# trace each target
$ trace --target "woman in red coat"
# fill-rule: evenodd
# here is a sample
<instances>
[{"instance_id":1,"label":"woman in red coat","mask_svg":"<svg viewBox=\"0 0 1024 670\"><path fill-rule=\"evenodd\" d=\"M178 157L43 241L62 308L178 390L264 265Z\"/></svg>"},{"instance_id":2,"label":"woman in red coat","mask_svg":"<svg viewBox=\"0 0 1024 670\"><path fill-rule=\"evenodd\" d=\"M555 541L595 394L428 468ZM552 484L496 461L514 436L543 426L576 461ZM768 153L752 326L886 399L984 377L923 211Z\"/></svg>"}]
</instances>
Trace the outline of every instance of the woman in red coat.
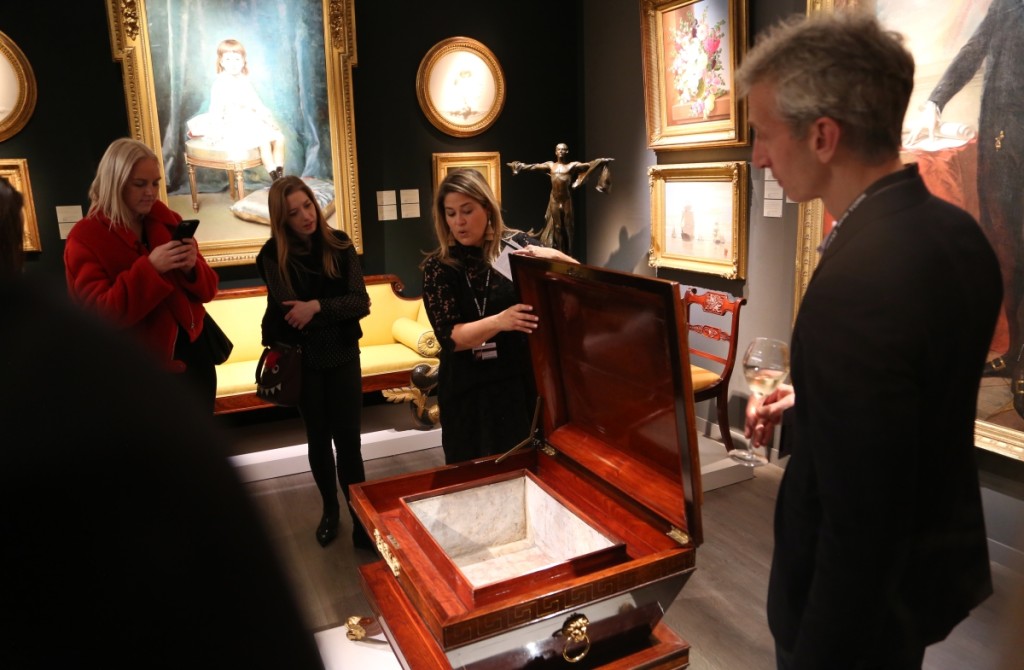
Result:
<instances>
[{"instance_id":1,"label":"woman in red coat","mask_svg":"<svg viewBox=\"0 0 1024 670\"><path fill-rule=\"evenodd\" d=\"M201 395L202 402L212 409L216 391L216 374L211 349L202 334L205 316L204 303L211 301L217 292L218 276L203 260L194 237L176 241L171 237L182 218L158 199L161 172L158 158L148 146L137 140L122 138L114 141L103 155L89 193L91 203L87 216L75 224L68 237L64 255L70 295L132 333L167 369L184 374Z\"/></svg>"}]
</instances>

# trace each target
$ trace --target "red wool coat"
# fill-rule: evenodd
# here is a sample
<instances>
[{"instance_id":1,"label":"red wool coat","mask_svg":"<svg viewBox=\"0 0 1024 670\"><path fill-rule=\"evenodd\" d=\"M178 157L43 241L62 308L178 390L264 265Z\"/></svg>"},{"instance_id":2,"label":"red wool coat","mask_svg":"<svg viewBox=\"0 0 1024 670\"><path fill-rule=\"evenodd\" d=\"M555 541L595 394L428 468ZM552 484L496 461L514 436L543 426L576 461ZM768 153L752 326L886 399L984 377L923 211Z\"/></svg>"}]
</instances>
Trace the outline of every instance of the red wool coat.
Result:
<instances>
[{"instance_id":1,"label":"red wool coat","mask_svg":"<svg viewBox=\"0 0 1024 670\"><path fill-rule=\"evenodd\" d=\"M178 270L160 274L149 261L147 248L137 241L130 231L119 227L111 228L108 218L98 213L78 221L68 236L64 254L68 287L72 297L109 318L116 324L132 333L170 369L183 370L182 363L174 361L174 346L180 324L194 342L201 332L205 311L203 304L213 299L218 289L218 276L199 254L191 277ZM158 200L143 223L149 247L154 248L171 240L173 229L182 218Z\"/></svg>"}]
</instances>

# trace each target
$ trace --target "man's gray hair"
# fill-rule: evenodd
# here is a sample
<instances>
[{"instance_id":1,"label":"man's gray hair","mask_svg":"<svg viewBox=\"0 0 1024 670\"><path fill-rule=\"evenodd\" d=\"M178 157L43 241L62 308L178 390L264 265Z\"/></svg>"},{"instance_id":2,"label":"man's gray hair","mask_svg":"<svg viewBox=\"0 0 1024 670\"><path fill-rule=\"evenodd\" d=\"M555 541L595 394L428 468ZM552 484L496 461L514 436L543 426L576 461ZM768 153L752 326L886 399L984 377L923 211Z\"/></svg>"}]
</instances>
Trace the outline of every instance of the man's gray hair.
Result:
<instances>
[{"instance_id":1,"label":"man's gray hair","mask_svg":"<svg viewBox=\"0 0 1024 670\"><path fill-rule=\"evenodd\" d=\"M810 18L799 16L781 22L760 35L754 47L743 60L736 76L736 86L740 96L746 96L755 84L764 83L774 86L777 113L786 122L794 136L802 137L817 118L828 117L841 124L843 145L873 164L892 158L900 150L903 121L913 86L914 58L903 45L902 36L881 26L873 15L861 11L817 15Z\"/></svg>"}]
</instances>

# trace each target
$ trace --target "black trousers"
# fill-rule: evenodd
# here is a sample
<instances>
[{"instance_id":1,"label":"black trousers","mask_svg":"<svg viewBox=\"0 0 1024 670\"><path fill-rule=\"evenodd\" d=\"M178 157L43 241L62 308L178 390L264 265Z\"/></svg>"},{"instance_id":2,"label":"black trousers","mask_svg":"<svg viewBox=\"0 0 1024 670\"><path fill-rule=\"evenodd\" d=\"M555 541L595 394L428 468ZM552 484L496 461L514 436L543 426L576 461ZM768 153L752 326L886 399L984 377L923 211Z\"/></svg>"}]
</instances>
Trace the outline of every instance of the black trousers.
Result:
<instances>
[{"instance_id":1,"label":"black trousers","mask_svg":"<svg viewBox=\"0 0 1024 670\"><path fill-rule=\"evenodd\" d=\"M334 368L319 370L304 366L299 410L305 425L308 447L308 458L312 474L323 500L325 512L339 509L335 476L340 484L345 498L349 499L348 485L366 481L361 450L362 383L360 361L356 360Z\"/></svg>"}]
</instances>

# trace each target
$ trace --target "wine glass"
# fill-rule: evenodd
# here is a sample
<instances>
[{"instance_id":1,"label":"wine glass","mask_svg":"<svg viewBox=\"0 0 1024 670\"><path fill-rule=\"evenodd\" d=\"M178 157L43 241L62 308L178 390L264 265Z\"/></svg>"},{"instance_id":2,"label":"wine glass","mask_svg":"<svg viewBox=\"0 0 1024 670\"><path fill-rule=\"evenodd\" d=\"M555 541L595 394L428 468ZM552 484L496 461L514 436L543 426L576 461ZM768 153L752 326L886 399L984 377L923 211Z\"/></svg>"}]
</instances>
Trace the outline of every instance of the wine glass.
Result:
<instances>
[{"instance_id":1,"label":"wine glass","mask_svg":"<svg viewBox=\"0 0 1024 670\"><path fill-rule=\"evenodd\" d=\"M752 340L743 357L744 374L753 395L763 397L771 393L785 379L789 372L789 349L786 342L766 337L757 337ZM766 464L768 460L754 452L751 446L748 442L745 448L735 448L728 452L730 457L739 463L753 467Z\"/></svg>"}]
</instances>

